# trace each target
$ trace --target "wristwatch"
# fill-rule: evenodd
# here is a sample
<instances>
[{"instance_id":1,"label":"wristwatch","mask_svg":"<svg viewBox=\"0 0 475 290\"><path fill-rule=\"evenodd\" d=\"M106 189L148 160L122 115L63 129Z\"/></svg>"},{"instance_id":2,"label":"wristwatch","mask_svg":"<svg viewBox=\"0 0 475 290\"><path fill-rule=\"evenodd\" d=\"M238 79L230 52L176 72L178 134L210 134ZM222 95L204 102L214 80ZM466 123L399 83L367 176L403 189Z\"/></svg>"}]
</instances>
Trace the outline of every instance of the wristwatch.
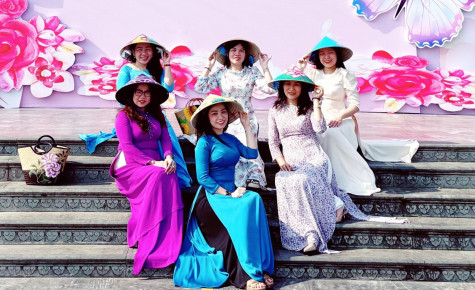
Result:
<instances>
[{"instance_id":1,"label":"wristwatch","mask_svg":"<svg viewBox=\"0 0 475 290\"><path fill-rule=\"evenodd\" d=\"M231 191L230 193L227 189L226 191L226 196L231 196Z\"/></svg>"}]
</instances>

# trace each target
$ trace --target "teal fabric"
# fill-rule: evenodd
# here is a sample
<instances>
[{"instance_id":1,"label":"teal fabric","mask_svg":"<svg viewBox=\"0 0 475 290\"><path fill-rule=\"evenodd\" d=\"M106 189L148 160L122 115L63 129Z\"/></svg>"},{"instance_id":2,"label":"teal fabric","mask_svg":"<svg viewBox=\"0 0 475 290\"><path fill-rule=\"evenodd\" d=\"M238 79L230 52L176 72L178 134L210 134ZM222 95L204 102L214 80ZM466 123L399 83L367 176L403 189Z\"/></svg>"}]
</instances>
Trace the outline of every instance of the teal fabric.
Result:
<instances>
[{"instance_id":1,"label":"teal fabric","mask_svg":"<svg viewBox=\"0 0 475 290\"><path fill-rule=\"evenodd\" d=\"M222 143L213 136L204 136L199 139L195 151L195 155L198 181L206 191L207 198L213 210L228 231L236 251L239 260L243 268L249 276L258 281L263 281L264 272L273 274L274 268L274 258L269 229L264 206L259 194L248 190L240 199L217 194L213 194L219 186L234 192L234 168L240 156L251 159L257 157L257 150L249 148L241 144L237 138L228 134L218 135L226 144ZM188 221L188 225L180 255L176 262L174 277L174 282L177 286L194 288L205 287L220 287L227 279L229 274L224 271L222 252L218 251L208 245L205 238L200 230L195 217L192 215L196 199L201 188L200 187L193 203Z\"/></svg>"},{"instance_id":2,"label":"teal fabric","mask_svg":"<svg viewBox=\"0 0 475 290\"><path fill-rule=\"evenodd\" d=\"M172 152L174 156L174 159L177 165L176 170L179 180L180 188L190 187L192 183L192 179L188 172L187 168L179 142L175 133L164 112L165 119L172 143ZM101 131L100 134L79 134L79 138L85 141L87 149L90 154L94 153L95 149L99 144L117 136L114 128L111 133L105 133ZM137 71L126 65L122 67L119 73L117 81L117 91L132 79L142 74L145 75L150 76L149 71ZM161 77L161 83L170 93L174 88L174 83L170 86L166 85L163 80L164 78L164 71ZM164 158L161 144L159 144L159 152L162 158Z\"/></svg>"}]
</instances>

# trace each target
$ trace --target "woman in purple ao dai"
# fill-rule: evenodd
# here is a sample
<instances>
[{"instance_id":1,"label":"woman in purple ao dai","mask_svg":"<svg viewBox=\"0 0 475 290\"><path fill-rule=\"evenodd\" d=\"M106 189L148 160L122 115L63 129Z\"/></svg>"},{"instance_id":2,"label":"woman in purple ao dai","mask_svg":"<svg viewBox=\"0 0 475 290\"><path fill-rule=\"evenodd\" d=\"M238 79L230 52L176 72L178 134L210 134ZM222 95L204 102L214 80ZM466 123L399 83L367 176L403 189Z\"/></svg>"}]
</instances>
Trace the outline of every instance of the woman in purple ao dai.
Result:
<instances>
[{"instance_id":1,"label":"woman in purple ao dai","mask_svg":"<svg viewBox=\"0 0 475 290\"><path fill-rule=\"evenodd\" d=\"M117 115L115 126L119 141L118 154L111 165L110 174L115 180L119 191L130 201L131 213L127 228L127 246L131 247L139 243L134 259L133 274L138 275L143 268L163 268L175 262L178 256L182 241L183 217L183 207L176 169L176 164L173 159L172 146L165 119L160 106L168 97L167 90L148 76L140 75L130 81L115 94L118 102L124 105ZM165 160L161 158L158 149L158 140L162 144Z\"/></svg>"}]
</instances>

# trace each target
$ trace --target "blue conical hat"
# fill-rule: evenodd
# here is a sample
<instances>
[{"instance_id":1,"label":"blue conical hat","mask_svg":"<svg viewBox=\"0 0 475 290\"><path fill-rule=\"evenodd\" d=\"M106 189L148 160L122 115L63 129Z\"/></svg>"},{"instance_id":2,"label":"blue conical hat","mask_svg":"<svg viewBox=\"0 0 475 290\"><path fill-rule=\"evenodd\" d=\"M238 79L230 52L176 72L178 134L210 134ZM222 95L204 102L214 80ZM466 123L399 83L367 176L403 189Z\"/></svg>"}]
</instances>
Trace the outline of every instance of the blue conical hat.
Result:
<instances>
[{"instance_id":1,"label":"blue conical hat","mask_svg":"<svg viewBox=\"0 0 475 290\"><path fill-rule=\"evenodd\" d=\"M349 59L350 59L353 54L352 50L339 44L334 40L326 36L312 49L310 53L310 57L309 62L313 64L315 63L313 61L314 57L318 57L317 52L319 50L323 48L339 48L341 52L342 56L342 60L343 62Z\"/></svg>"},{"instance_id":2,"label":"blue conical hat","mask_svg":"<svg viewBox=\"0 0 475 290\"><path fill-rule=\"evenodd\" d=\"M309 91L312 91L314 89L315 83L298 68L298 67L294 65L292 66L291 66L279 75L276 77L270 82L269 82L268 86L276 90L278 90L278 88L279 82L284 81L295 81L310 84L312 88L309 88Z\"/></svg>"}]
</instances>

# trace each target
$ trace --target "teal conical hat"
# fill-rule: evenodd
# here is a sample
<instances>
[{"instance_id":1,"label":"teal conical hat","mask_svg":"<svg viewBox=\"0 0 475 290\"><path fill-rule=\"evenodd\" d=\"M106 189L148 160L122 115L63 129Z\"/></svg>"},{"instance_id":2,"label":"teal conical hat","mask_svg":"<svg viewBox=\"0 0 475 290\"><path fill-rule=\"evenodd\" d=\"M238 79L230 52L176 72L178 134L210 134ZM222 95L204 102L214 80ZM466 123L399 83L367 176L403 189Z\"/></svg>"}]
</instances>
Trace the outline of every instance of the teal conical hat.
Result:
<instances>
[{"instance_id":1,"label":"teal conical hat","mask_svg":"<svg viewBox=\"0 0 475 290\"><path fill-rule=\"evenodd\" d=\"M311 85L310 91L314 90L315 83L298 68L297 66L293 65L287 69L271 81L268 85L272 88L276 90L278 90L279 82L284 81L296 81L309 84Z\"/></svg>"},{"instance_id":2,"label":"teal conical hat","mask_svg":"<svg viewBox=\"0 0 475 290\"><path fill-rule=\"evenodd\" d=\"M314 64L313 58L318 57L318 55L317 51L323 48L339 48L341 52L342 56L342 60L343 62L349 59L350 59L353 54L352 50L348 48L341 45L334 40L326 36L312 49L310 53L310 57L309 62L313 64Z\"/></svg>"}]
</instances>

